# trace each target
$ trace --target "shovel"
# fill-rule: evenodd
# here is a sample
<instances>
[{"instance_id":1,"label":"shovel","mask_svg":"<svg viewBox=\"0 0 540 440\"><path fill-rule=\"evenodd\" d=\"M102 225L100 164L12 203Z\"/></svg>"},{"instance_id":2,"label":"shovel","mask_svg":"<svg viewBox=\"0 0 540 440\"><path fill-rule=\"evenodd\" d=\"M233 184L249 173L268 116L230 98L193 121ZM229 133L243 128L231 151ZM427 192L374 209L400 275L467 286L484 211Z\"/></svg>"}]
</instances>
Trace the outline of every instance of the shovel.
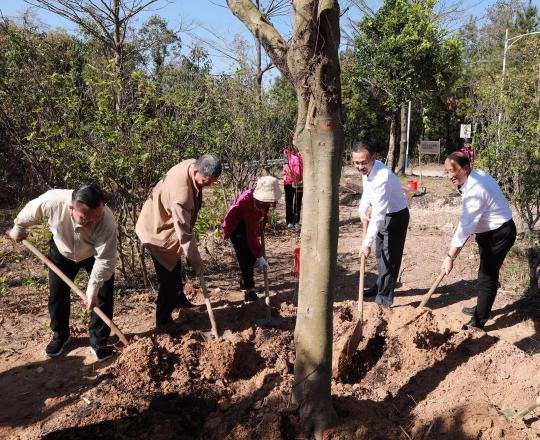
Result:
<instances>
[{"instance_id":1,"label":"shovel","mask_svg":"<svg viewBox=\"0 0 540 440\"><path fill-rule=\"evenodd\" d=\"M364 254L361 254L360 263L359 286L358 311L358 320L352 332L348 337L342 346L337 356L333 356L333 365L332 372L334 378L338 378L342 375L350 360L356 351L362 338L363 312L363 298L364 290L365 268L365 258Z\"/></svg>"},{"instance_id":2,"label":"shovel","mask_svg":"<svg viewBox=\"0 0 540 440\"><path fill-rule=\"evenodd\" d=\"M62 279L83 301L86 301L86 295L52 262L27 240L22 240L23 245L36 255L39 259ZM110 327L113 333L117 335L121 342L126 346L129 344L125 336L114 323L99 307L95 306L92 310L101 318L106 325Z\"/></svg>"},{"instance_id":3,"label":"shovel","mask_svg":"<svg viewBox=\"0 0 540 440\"><path fill-rule=\"evenodd\" d=\"M423 315L428 310L425 306L437 288L444 277L446 272L441 271L429 290L423 297L417 309L421 309L419 313L418 313L411 319L406 322L397 329L403 328L409 325L415 321Z\"/></svg>"},{"instance_id":4,"label":"shovel","mask_svg":"<svg viewBox=\"0 0 540 440\"><path fill-rule=\"evenodd\" d=\"M279 317L272 317L271 312L271 308L269 294L269 286L267 268L263 267L264 286L265 290L265 295L266 315L264 319L260 319L256 321L258 325L263 326L279 326L282 321ZM263 256L266 258L265 248L265 244L264 227L262 220L260 225L261 237L261 243L263 252Z\"/></svg>"},{"instance_id":5,"label":"shovel","mask_svg":"<svg viewBox=\"0 0 540 440\"><path fill-rule=\"evenodd\" d=\"M428 304L427 303L437 288L444 277L445 273L442 269L437 278L429 290L424 296L422 300L417 308L422 309L416 316L411 319L398 328L402 328L407 326L424 314L428 309L424 307ZM455 260L467 242L468 238L467 239L461 248L457 252L454 258Z\"/></svg>"},{"instance_id":6,"label":"shovel","mask_svg":"<svg viewBox=\"0 0 540 440\"><path fill-rule=\"evenodd\" d=\"M499 411L500 413L508 418L520 419L535 409L540 406L540 396L538 396L536 400L528 404L526 408L520 411L517 411L511 408L504 408Z\"/></svg>"},{"instance_id":7,"label":"shovel","mask_svg":"<svg viewBox=\"0 0 540 440\"><path fill-rule=\"evenodd\" d=\"M211 332L203 332L205 339L210 339L210 336L212 336L217 340L222 339L226 339L232 336L231 330L226 330L220 337L218 330L213 311L209 297L208 291L205 278L203 276L199 276L199 281L203 294L208 314L211 324Z\"/></svg>"},{"instance_id":8,"label":"shovel","mask_svg":"<svg viewBox=\"0 0 540 440\"><path fill-rule=\"evenodd\" d=\"M445 273L442 269L441 271L437 278L433 284L430 289L424 296L421 302L418 307L420 308L424 308L436 289L444 277ZM468 240L468 236L462 247L458 249L454 257L454 261L455 260L463 248L466 244Z\"/></svg>"},{"instance_id":9,"label":"shovel","mask_svg":"<svg viewBox=\"0 0 540 440\"><path fill-rule=\"evenodd\" d=\"M431 297L437 288L444 277L445 276L445 272L441 270L440 274L438 276L429 290L424 296L418 307L420 308L424 308Z\"/></svg>"}]
</instances>

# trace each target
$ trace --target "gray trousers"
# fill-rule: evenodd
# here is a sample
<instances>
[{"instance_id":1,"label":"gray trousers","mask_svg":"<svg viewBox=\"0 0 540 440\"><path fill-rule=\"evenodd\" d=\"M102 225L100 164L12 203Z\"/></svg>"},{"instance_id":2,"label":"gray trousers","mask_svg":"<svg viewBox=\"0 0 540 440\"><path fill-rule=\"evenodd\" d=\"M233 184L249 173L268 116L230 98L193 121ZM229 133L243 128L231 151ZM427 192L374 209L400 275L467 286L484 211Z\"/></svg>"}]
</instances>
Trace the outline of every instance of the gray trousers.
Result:
<instances>
[{"instance_id":1,"label":"gray trousers","mask_svg":"<svg viewBox=\"0 0 540 440\"><path fill-rule=\"evenodd\" d=\"M386 215L384 227L378 232L376 240L376 257L378 269L377 288L377 294L375 301L377 304L390 306L393 302L395 284L396 284L400 269L409 220L409 210L406 208L403 210Z\"/></svg>"}]
</instances>

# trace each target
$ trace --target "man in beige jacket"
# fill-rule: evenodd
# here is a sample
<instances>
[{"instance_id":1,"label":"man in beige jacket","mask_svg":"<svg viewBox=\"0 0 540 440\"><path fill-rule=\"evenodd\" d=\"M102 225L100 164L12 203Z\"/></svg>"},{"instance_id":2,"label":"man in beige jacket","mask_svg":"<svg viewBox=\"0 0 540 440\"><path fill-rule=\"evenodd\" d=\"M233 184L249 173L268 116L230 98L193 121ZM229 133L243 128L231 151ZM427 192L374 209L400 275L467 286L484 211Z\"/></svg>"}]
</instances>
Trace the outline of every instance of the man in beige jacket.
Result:
<instances>
[{"instance_id":1,"label":"man in beige jacket","mask_svg":"<svg viewBox=\"0 0 540 440\"><path fill-rule=\"evenodd\" d=\"M184 295L181 274L181 255L184 254L197 275L202 275L204 263L199 253L193 229L202 203L202 188L216 182L221 173L222 168L220 160L212 155L203 155L198 160L188 159L171 168L166 175L154 188L149 198L144 204L136 225L136 232L143 245L151 254L159 284L156 312L156 325L161 328L172 322L172 313L175 307L194 307Z\"/></svg>"}]
</instances>

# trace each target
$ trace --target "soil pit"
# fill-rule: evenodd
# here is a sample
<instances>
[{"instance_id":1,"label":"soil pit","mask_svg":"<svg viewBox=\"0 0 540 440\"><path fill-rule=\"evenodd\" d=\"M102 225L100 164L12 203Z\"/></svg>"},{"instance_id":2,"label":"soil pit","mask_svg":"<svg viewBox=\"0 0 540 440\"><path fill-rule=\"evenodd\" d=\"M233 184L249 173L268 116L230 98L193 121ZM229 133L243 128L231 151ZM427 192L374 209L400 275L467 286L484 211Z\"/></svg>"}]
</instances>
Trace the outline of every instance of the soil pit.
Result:
<instances>
[{"instance_id":1,"label":"soil pit","mask_svg":"<svg viewBox=\"0 0 540 440\"><path fill-rule=\"evenodd\" d=\"M290 398L293 382L294 351L292 329L252 327L234 334L231 339L205 341L200 331L190 331L182 335L153 335L136 339L96 381L96 386L43 422L33 437L28 429L24 438L38 438L48 431L46 438L89 438L96 436L113 438L192 439L263 439L272 440L302 438L296 414L290 411ZM514 346L479 331L463 331L428 311L420 315L412 306L389 309L365 303L363 338L342 381L332 381L333 400L337 415L336 426L328 432L327 439L402 439L405 431L412 438L435 439L532 439L539 429L540 423L533 413L522 421L507 421L496 409L534 400L538 381L531 372L537 372L540 366ZM356 302L350 301L336 306L334 314L334 335L336 340L344 337L356 323ZM519 366L509 365L509 359L520 359Z\"/></svg>"}]
</instances>

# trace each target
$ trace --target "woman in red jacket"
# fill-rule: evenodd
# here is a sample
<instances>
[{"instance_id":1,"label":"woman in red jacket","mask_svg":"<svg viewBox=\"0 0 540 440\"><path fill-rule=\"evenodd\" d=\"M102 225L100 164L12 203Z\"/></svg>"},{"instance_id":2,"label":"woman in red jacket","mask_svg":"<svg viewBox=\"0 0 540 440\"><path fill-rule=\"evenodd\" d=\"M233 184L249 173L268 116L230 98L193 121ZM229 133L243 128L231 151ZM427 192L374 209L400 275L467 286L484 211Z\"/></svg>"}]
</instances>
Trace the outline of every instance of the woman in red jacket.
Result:
<instances>
[{"instance_id":1,"label":"woman in red jacket","mask_svg":"<svg viewBox=\"0 0 540 440\"><path fill-rule=\"evenodd\" d=\"M267 222L269 209L274 207L282 194L278 180L271 176L264 176L258 179L256 187L243 192L230 207L224 218L222 225L224 239L230 238L236 253L242 275L241 287L245 292L245 301L257 301L257 296L254 281L254 266L257 265L261 269L269 267L263 252L260 236L261 231Z\"/></svg>"}]
</instances>

